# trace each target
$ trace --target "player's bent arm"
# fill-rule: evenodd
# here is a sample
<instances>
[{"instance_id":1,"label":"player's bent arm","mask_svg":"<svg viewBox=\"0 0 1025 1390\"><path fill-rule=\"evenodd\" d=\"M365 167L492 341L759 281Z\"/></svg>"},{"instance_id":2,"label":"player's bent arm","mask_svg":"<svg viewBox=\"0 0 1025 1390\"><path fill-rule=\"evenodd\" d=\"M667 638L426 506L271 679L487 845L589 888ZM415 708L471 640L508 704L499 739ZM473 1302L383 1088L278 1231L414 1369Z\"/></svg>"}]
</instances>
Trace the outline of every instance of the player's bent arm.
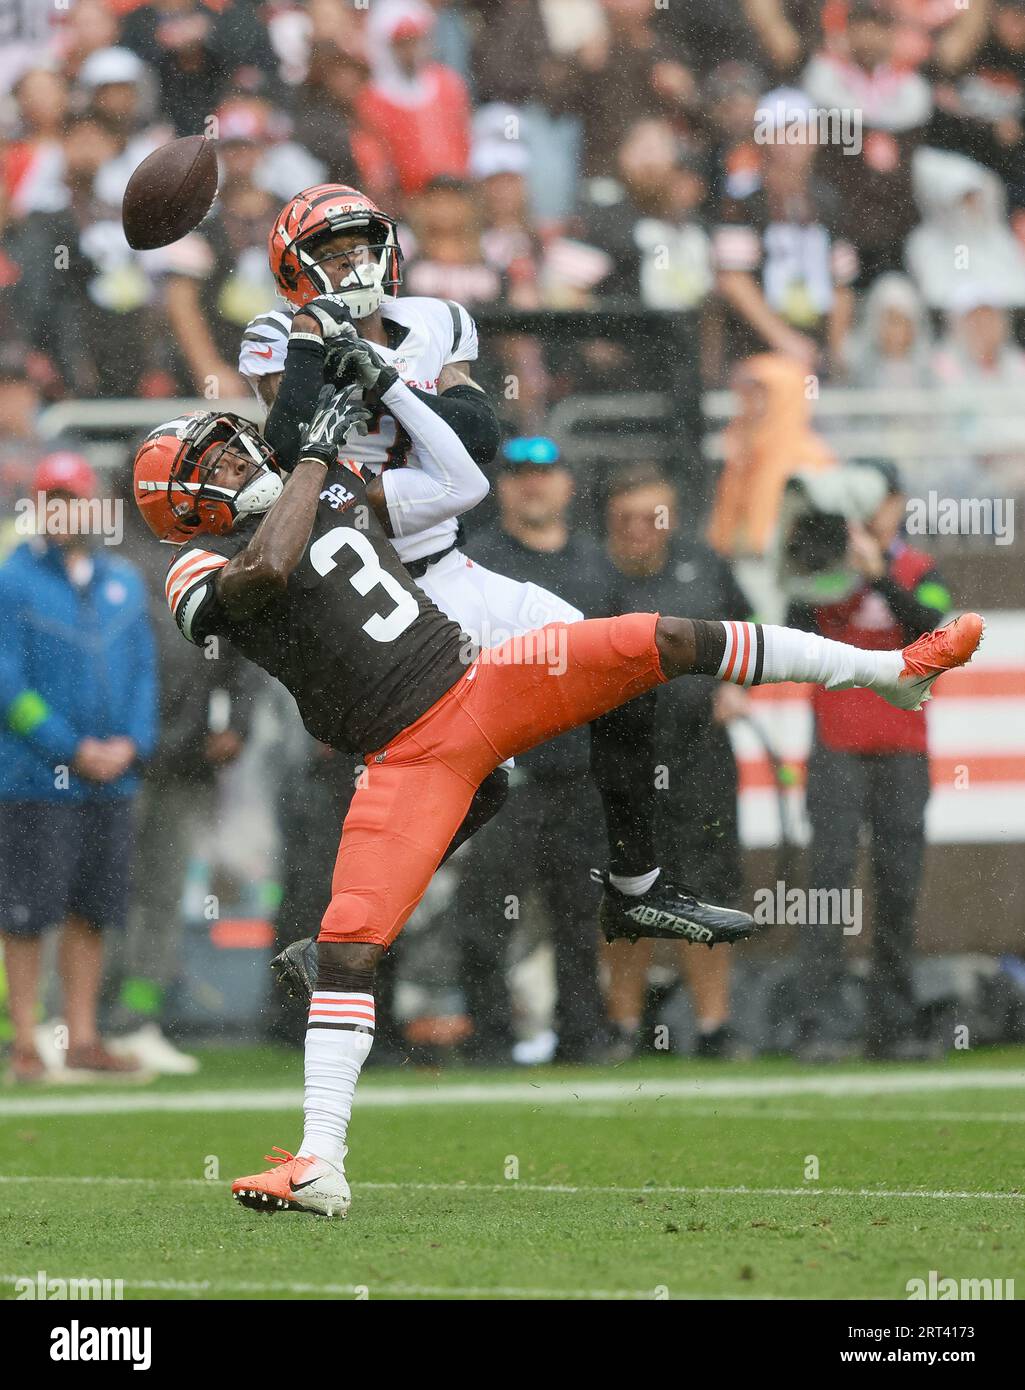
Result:
<instances>
[{"instance_id":1,"label":"player's bent arm","mask_svg":"<svg viewBox=\"0 0 1025 1390\"><path fill-rule=\"evenodd\" d=\"M445 367L439 379L437 396L412 386L413 394L444 420L455 432L477 466L485 467L493 461L501 444L502 434L501 426L491 401L481 387L467 376L445 378L451 368Z\"/></svg>"},{"instance_id":2,"label":"player's bent arm","mask_svg":"<svg viewBox=\"0 0 1025 1390\"><path fill-rule=\"evenodd\" d=\"M404 468L388 470L381 475L387 501L393 535L397 537L413 534L470 510L486 497L490 489L489 481L450 426L399 379L382 393L381 402L404 428L416 446L421 465L419 469Z\"/></svg>"},{"instance_id":3,"label":"player's bent arm","mask_svg":"<svg viewBox=\"0 0 1025 1390\"><path fill-rule=\"evenodd\" d=\"M248 545L218 571L216 581L217 597L231 618L245 618L258 611L283 592L308 543L327 467L323 461L302 457L290 476L279 499L266 515Z\"/></svg>"},{"instance_id":4,"label":"player's bent arm","mask_svg":"<svg viewBox=\"0 0 1025 1390\"><path fill-rule=\"evenodd\" d=\"M272 404L262 432L274 450L277 463L284 472L291 472L299 457L303 430L316 409L318 396L322 388L325 353L324 343L315 320L300 313L294 320L284 372L277 376Z\"/></svg>"}]
</instances>

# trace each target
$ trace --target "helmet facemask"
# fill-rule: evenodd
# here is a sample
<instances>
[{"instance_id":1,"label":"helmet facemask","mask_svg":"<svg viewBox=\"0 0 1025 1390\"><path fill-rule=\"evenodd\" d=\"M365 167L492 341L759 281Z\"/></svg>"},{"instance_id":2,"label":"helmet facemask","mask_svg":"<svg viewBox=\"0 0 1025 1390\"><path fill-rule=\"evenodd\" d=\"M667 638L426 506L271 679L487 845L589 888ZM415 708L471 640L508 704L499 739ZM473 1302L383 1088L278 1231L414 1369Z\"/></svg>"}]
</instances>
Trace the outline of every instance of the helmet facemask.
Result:
<instances>
[{"instance_id":1,"label":"helmet facemask","mask_svg":"<svg viewBox=\"0 0 1025 1390\"><path fill-rule=\"evenodd\" d=\"M283 484L271 447L250 423L231 415L198 416L184 431L182 446L171 468L167 486L173 509L184 526L208 523L210 508L201 504L222 504L225 509L228 531L239 517L265 513L281 495ZM253 465L237 490L210 482L215 469L226 450L244 454Z\"/></svg>"}]
</instances>

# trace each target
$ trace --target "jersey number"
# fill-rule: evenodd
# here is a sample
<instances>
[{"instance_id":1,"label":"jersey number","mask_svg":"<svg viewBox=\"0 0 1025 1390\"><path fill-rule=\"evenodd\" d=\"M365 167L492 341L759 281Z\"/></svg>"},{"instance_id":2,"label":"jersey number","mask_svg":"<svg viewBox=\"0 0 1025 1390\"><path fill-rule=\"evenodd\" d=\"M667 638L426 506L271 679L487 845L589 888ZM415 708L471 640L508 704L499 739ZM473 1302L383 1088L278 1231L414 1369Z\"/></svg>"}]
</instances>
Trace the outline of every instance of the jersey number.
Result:
<instances>
[{"instance_id":1,"label":"jersey number","mask_svg":"<svg viewBox=\"0 0 1025 1390\"><path fill-rule=\"evenodd\" d=\"M394 641L415 621L420 610L417 600L391 575L381 568L379 558L371 542L364 534L346 527L337 527L318 539L310 548L310 562L319 574L327 576L336 566L335 556L345 546L350 546L364 563L351 577L349 581L362 597L380 585L397 606L386 616L375 614L361 626L372 640L383 643Z\"/></svg>"}]
</instances>

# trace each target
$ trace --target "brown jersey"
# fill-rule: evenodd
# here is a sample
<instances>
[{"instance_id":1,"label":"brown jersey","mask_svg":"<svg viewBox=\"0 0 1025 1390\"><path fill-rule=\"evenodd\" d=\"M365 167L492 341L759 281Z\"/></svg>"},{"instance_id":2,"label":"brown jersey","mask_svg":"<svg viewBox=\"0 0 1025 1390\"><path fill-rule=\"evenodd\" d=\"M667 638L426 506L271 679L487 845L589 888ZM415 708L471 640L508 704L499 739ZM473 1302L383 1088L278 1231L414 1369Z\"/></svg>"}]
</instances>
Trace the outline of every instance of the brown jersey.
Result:
<instances>
[{"instance_id":1,"label":"brown jersey","mask_svg":"<svg viewBox=\"0 0 1025 1390\"><path fill-rule=\"evenodd\" d=\"M260 519L244 522L226 537L201 534L178 551L168 571L166 587L169 606L184 636L201 647L212 636L220 637L284 684L295 699L306 727L314 737L342 751L364 754L382 747L445 695L476 655L475 647L410 578L366 500L366 487L356 474L337 464L326 473L310 539L282 594L248 618L231 618L217 595L216 572L249 543Z\"/></svg>"}]
</instances>

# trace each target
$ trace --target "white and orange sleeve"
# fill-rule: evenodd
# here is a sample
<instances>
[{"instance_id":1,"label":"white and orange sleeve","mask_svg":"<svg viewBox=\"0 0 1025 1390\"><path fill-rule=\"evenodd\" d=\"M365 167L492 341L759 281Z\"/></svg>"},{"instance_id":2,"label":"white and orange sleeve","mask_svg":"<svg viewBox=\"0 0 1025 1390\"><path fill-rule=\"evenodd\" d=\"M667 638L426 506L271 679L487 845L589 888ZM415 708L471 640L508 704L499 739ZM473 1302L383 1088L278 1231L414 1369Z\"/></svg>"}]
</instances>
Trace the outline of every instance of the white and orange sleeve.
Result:
<instances>
[{"instance_id":1,"label":"white and orange sleeve","mask_svg":"<svg viewBox=\"0 0 1025 1390\"><path fill-rule=\"evenodd\" d=\"M172 562L165 581L165 592L170 610L184 636L191 641L200 641L195 621L200 612L213 599L213 581L217 572L228 563L228 557L199 547L191 546Z\"/></svg>"}]
</instances>

